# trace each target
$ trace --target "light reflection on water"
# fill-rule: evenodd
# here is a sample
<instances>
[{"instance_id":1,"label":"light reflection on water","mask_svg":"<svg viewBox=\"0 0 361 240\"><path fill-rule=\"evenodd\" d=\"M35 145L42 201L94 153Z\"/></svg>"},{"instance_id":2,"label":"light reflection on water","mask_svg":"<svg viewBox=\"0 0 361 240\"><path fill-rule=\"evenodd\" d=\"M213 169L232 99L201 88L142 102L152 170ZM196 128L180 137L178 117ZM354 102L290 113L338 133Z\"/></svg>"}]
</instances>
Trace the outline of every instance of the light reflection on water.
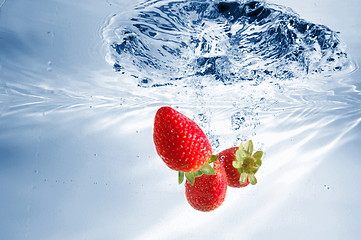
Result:
<instances>
[{"instance_id":1,"label":"light reflection on water","mask_svg":"<svg viewBox=\"0 0 361 240\"><path fill-rule=\"evenodd\" d=\"M49 9L58 9L57 18L47 16L49 23L32 27L34 31L42 33L43 37L30 48L34 51L25 51L30 44L19 27L11 30L0 21L1 32L8 46L12 46L11 39L17 38L21 42L19 52L2 51L0 79L0 184L2 208L0 212L0 236L4 239L158 239L233 238L241 234L247 239L263 239L267 236L286 238L321 236L334 239L341 235L351 238L358 235L358 222L360 211L358 186L360 165L357 158L360 154L361 89L359 68L350 73L319 78L286 80L278 82L262 82L256 85L248 82L227 86L222 85L194 88L167 86L156 88L140 88L113 71L104 59L105 51L90 52L91 46L102 46L99 27L113 11L108 1L98 15L75 4L50 1L43 6ZM249 137L266 152L264 164L259 173L259 185L241 190L229 189L226 201L222 207L209 214L199 213L189 207L183 195L183 187L177 185L175 173L169 171L156 156L151 138L154 113L159 106L171 104L200 123L212 140L216 152ZM76 54L68 55L49 44L41 52L41 56L36 56L36 49L49 38L48 31L53 30L53 44L76 49L89 39L88 45ZM96 15L93 26L71 25L71 7L81 11L77 13L90 21L90 16ZM1 20L10 19L10 13L17 11L10 1L1 5ZM84 36L77 40L74 33L74 42L67 40L66 33L84 31ZM21 61L22 52L27 56ZM207 233L198 229L208 228ZM98 35L91 35L93 29Z\"/></svg>"}]
</instances>

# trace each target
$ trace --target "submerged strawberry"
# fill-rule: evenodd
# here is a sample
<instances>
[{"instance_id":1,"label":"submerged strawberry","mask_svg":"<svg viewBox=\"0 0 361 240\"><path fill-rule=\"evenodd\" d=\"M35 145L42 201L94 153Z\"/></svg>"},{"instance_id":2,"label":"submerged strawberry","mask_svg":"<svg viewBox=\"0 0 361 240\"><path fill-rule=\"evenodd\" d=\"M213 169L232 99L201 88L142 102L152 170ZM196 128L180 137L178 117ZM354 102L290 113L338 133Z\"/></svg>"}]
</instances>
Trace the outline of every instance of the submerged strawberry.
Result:
<instances>
[{"instance_id":1,"label":"submerged strawberry","mask_svg":"<svg viewBox=\"0 0 361 240\"><path fill-rule=\"evenodd\" d=\"M182 178L185 171L187 179L194 183L195 172L196 172L206 165L205 173L210 166L207 162L210 161L212 154L212 147L207 137L198 125L192 120L181 113L170 107L161 107L157 112L155 116L154 125L153 138L156 150L158 154L168 167L174 170L182 172L179 176ZM213 174L213 168L210 173Z\"/></svg>"},{"instance_id":2,"label":"submerged strawberry","mask_svg":"<svg viewBox=\"0 0 361 240\"><path fill-rule=\"evenodd\" d=\"M235 157L236 152L238 149L238 147L234 147L224 150L217 154L219 160L222 164L224 166L227 177L228 186L238 188L247 186L249 183L248 178L247 178L245 183L240 184L240 173L237 169L232 166L232 162L236 160L236 155Z\"/></svg>"},{"instance_id":3,"label":"submerged strawberry","mask_svg":"<svg viewBox=\"0 0 361 240\"><path fill-rule=\"evenodd\" d=\"M193 185L186 180L185 187L185 193L187 200L192 207L197 210L206 212L211 211L217 208L222 204L224 200L226 195L227 185L227 179L225 171L221 163L217 159L214 163L214 167L215 175L203 175L197 178Z\"/></svg>"},{"instance_id":4,"label":"submerged strawberry","mask_svg":"<svg viewBox=\"0 0 361 240\"><path fill-rule=\"evenodd\" d=\"M257 181L255 175L262 163L263 151L257 151L253 154L253 143L251 140L243 144L242 142L238 147L233 147L225 150L217 154L219 160L224 167L227 175L228 186L234 187L238 188L247 186L250 183L254 185Z\"/></svg>"}]
</instances>

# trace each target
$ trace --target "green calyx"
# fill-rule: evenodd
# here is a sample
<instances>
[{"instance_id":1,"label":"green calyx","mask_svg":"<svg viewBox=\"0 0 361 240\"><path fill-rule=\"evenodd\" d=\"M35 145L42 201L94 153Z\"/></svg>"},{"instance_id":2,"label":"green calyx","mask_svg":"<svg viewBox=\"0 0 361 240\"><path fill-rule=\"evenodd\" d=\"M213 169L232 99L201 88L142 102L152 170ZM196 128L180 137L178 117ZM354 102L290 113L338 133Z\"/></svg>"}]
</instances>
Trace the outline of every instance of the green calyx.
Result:
<instances>
[{"instance_id":1,"label":"green calyx","mask_svg":"<svg viewBox=\"0 0 361 240\"><path fill-rule=\"evenodd\" d=\"M209 161L205 164L198 170L194 172L185 172L179 171L178 174L178 183L181 184L184 180L184 175L185 177L189 183L193 185L195 181L195 178L202 176L203 174L208 175L214 175L216 174L213 168L210 163L212 163L216 161L217 160L217 156L216 155L212 155Z\"/></svg>"},{"instance_id":2,"label":"green calyx","mask_svg":"<svg viewBox=\"0 0 361 240\"><path fill-rule=\"evenodd\" d=\"M233 167L237 169L240 173L240 183L242 184L246 183L247 179L254 186L257 182L255 175L262 163L263 152L261 151L257 151L253 154L254 148L252 140L250 140L245 143L241 143L239 146L238 150L236 152L236 160L232 162Z\"/></svg>"}]
</instances>

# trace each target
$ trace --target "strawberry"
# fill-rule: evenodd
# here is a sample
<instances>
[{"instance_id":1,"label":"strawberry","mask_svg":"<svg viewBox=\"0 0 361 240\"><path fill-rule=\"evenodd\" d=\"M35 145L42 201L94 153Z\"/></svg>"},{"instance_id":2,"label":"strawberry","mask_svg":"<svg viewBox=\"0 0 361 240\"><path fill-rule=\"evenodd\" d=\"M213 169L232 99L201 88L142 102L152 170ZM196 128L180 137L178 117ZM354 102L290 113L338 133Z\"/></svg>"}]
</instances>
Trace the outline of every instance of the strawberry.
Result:
<instances>
[{"instance_id":1,"label":"strawberry","mask_svg":"<svg viewBox=\"0 0 361 240\"><path fill-rule=\"evenodd\" d=\"M181 113L170 107L166 106L161 108L156 112L154 123L153 138L156 150L158 154L168 167L176 171L180 171L179 179L183 181L184 173L189 181L194 182L194 177L200 175L198 171L203 167L203 173L215 174L208 163L212 156L212 147L207 137L198 125L192 120Z\"/></svg>"},{"instance_id":2,"label":"strawberry","mask_svg":"<svg viewBox=\"0 0 361 240\"><path fill-rule=\"evenodd\" d=\"M227 180L226 173L221 163L217 160L216 160L213 167L216 175L203 175L197 178L193 185L188 181L186 181L185 186L185 192L186 198L189 203L193 208L197 210L206 212L211 211L217 208L222 204L224 200L226 195L227 185Z\"/></svg>"},{"instance_id":3,"label":"strawberry","mask_svg":"<svg viewBox=\"0 0 361 240\"><path fill-rule=\"evenodd\" d=\"M217 154L219 160L222 164L224 166L227 177L228 186L238 188L247 186L250 183L254 185L257 181L255 175L262 163L263 151L258 151L253 154L253 143L251 140L243 144L242 142L238 147L229 148Z\"/></svg>"},{"instance_id":4,"label":"strawberry","mask_svg":"<svg viewBox=\"0 0 361 240\"><path fill-rule=\"evenodd\" d=\"M248 178L247 178L245 183L241 184L239 180L240 180L240 173L237 169L232 166L232 162L236 160L236 155L235 157L236 152L238 149L238 147L234 147L224 150L217 154L219 160L222 164L224 166L227 177L228 186L238 188L247 186L249 183Z\"/></svg>"}]
</instances>

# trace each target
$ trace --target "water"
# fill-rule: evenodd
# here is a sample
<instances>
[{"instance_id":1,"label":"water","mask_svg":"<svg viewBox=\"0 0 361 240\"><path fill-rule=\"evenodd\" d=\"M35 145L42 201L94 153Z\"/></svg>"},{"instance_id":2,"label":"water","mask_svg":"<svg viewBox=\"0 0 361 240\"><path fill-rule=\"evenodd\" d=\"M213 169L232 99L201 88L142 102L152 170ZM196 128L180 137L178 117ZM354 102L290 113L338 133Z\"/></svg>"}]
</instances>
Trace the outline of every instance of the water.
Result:
<instances>
[{"instance_id":1,"label":"water","mask_svg":"<svg viewBox=\"0 0 361 240\"><path fill-rule=\"evenodd\" d=\"M158 1L154 3L141 5L132 12L116 15L110 19L110 24L104 30L105 38L110 47L108 58L115 70L138 79L140 86L144 87L175 84L182 85L189 79L208 76L229 85L239 81L250 80L256 82L268 79L286 79L319 73L326 73L344 70L351 67L346 53L337 33L325 26L308 22L300 17L290 9L277 5L256 1L241 2L167 1Z\"/></svg>"},{"instance_id":2,"label":"water","mask_svg":"<svg viewBox=\"0 0 361 240\"><path fill-rule=\"evenodd\" d=\"M348 0L342 4L337 1L276 1L254 4L249 8L271 11L270 15L256 21L219 13L218 1L150 1L146 2L118 0L98 1L38 1L34 3L19 0L0 2L0 203L0 239L9 239L232 239L242 237L246 239L320 239L352 239L359 235L360 191L358 186L360 165L358 158L360 154L361 89L359 64L361 55L358 11L360 2ZM229 189L225 203L212 213L200 213L190 207L184 198L184 187L178 185L176 173L168 170L155 153L152 141L152 125L155 111L162 105L171 105L196 120L210 137L215 152L234 145L245 139L252 138L257 148L262 148L266 153L262 168L258 173L259 184L243 189ZM290 38L264 36L277 27L295 34ZM298 31L296 25L302 23L320 30L311 40L310 33ZM138 39L125 51L119 48L124 38L131 35ZM289 40L278 45L276 37ZM244 48L237 48L239 41L243 41ZM281 24L292 20L295 25ZM138 47L148 43L149 49ZM295 53L299 58L295 60L290 53ZM259 38L255 44L250 36ZM142 24L149 28L141 28L135 24Z\"/></svg>"}]
</instances>

